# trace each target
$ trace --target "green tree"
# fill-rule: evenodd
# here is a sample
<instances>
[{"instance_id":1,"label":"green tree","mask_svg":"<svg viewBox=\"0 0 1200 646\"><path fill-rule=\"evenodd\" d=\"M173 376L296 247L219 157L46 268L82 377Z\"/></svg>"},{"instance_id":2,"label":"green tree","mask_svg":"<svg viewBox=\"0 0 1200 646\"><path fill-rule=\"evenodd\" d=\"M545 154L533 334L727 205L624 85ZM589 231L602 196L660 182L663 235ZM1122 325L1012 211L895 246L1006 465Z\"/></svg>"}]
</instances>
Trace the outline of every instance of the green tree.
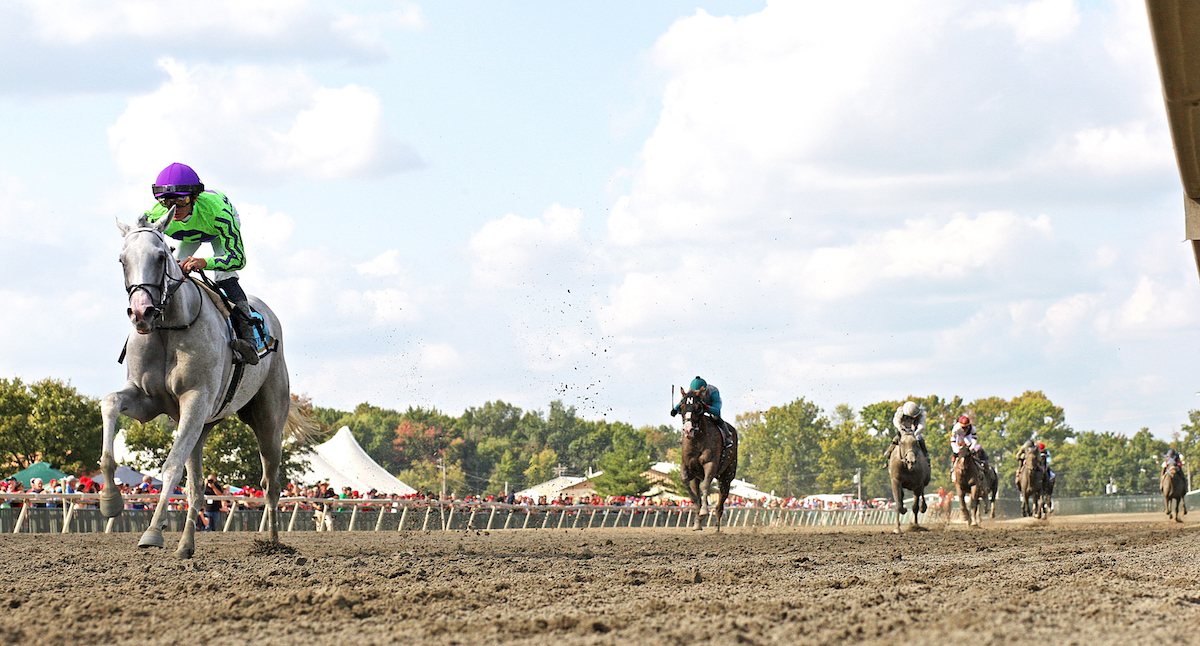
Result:
<instances>
[{"instance_id":1,"label":"green tree","mask_svg":"<svg viewBox=\"0 0 1200 646\"><path fill-rule=\"evenodd\" d=\"M549 480L554 477L554 469L558 463L558 456L553 449L547 448L532 456L524 473L526 482L529 487Z\"/></svg>"},{"instance_id":2,"label":"green tree","mask_svg":"<svg viewBox=\"0 0 1200 646\"><path fill-rule=\"evenodd\" d=\"M739 458L739 473L763 490L771 490L784 497L801 496L815 491L817 477L820 472L821 438L828 433L829 423L818 406L801 398L783 406L773 407L764 412L738 415L740 437Z\"/></svg>"},{"instance_id":3,"label":"green tree","mask_svg":"<svg viewBox=\"0 0 1200 646\"><path fill-rule=\"evenodd\" d=\"M864 427L857 422L854 410L847 404L840 404L835 408L834 421L820 441L821 454L818 462L820 469L816 484L820 490L831 493L856 492L857 487L852 479L860 468L866 478L870 467L878 462L878 443ZM868 490L864 479L864 493Z\"/></svg>"},{"instance_id":4,"label":"green tree","mask_svg":"<svg viewBox=\"0 0 1200 646\"><path fill-rule=\"evenodd\" d=\"M0 453L3 457L2 463L12 465L11 472L20 471L39 459L40 451L37 439L31 423L31 415L34 403L33 395L19 378L9 379L0 378Z\"/></svg>"},{"instance_id":5,"label":"green tree","mask_svg":"<svg viewBox=\"0 0 1200 646\"><path fill-rule=\"evenodd\" d=\"M637 432L628 424L613 424L612 443L612 450L600 457L599 464L603 472L594 482L596 491L601 495L636 496L649 490L649 482L643 475L652 465L645 442L645 434Z\"/></svg>"},{"instance_id":6,"label":"green tree","mask_svg":"<svg viewBox=\"0 0 1200 646\"><path fill-rule=\"evenodd\" d=\"M521 489L526 483L524 472L528 465L519 452L510 449L505 451L500 460L496 464L488 483L490 491L500 493L507 491L511 492Z\"/></svg>"},{"instance_id":7,"label":"green tree","mask_svg":"<svg viewBox=\"0 0 1200 646\"><path fill-rule=\"evenodd\" d=\"M411 467L396 475L399 479L417 490L439 495L442 490L442 471L435 460L420 460L412 463ZM467 491L467 482L463 471L458 465L448 464L445 472L447 496L454 494L460 497Z\"/></svg>"},{"instance_id":8,"label":"green tree","mask_svg":"<svg viewBox=\"0 0 1200 646\"><path fill-rule=\"evenodd\" d=\"M18 379L0 379L0 450L6 461L17 466L16 471L38 461L45 461L68 473L75 473L96 470L102 450L102 429L98 400L79 394L69 383L50 378L26 386Z\"/></svg>"}]
</instances>

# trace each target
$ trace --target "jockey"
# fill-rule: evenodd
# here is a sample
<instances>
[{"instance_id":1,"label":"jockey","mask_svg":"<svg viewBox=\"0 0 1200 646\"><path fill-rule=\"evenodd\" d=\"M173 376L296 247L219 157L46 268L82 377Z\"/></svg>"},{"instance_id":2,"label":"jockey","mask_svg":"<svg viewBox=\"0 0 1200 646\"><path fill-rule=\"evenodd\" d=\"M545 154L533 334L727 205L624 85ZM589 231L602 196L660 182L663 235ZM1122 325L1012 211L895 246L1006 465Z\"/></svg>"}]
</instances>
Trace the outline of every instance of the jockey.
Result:
<instances>
[{"instance_id":1,"label":"jockey","mask_svg":"<svg viewBox=\"0 0 1200 646\"><path fill-rule=\"evenodd\" d=\"M1051 455L1045 444L1039 442L1038 447L1047 471L1047 477L1048 481L1052 486L1056 477L1055 473L1051 468L1051 464L1052 460Z\"/></svg>"},{"instance_id":2,"label":"jockey","mask_svg":"<svg viewBox=\"0 0 1200 646\"><path fill-rule=\"evenodd\" d=\"M733 443L731 430L728 425L720 416L722 404L719 391L715 386L709 385L701 376L696 376L691 382L689 386L690 391L698 392L702 403L705 407L705 411L714 418L721 433L724 446L727 450L732 447ZM678 414L682 401L673 407L670 413L672 417Z\"/></svg>"},{"instance_id":3,"label":"jockey","mask_svg":"<svg viewBox=\"0 0 1200 646\"><path fill-rule=\"evenodd\" d=\"M952 459L952 480L954 467L957 463L959 452L965 445L978 460L982 456L986 456L978 442L974 427L968 416L964 415L955 422L950 438L950 447ZM986 462L986 457L982 457L982 461Z\"/></svg>"},{"instance_id":4,"label":"jockey","mask_svg":"<svg viewBox=\"0 0 1200 646\"><path fill-rule=\"evenodd\" d=\"M174 162L159 173L152 189L158 203L144 214L151 223L156 222L174 207L175 213L165 233L180 242L177 253L178 263L185 273L205 269L213 270L216 283L235 307L232 320L237 336L229 345L243 362L253 365L259 362L251 322L251 312L246 295L239 284L237 270L244 268L246 262L240 231L240 220L235 208L224 194L215 190L206 190L197 173L187 165ZM200 258L192 256L204 242L210 243L215 257Z\"/></svg>"},{"instance_id":5,"label":"jockey","mask_svg":"<svg viewBox=\"0 0 1200 646\"><path fill-rule=\"evenodd\" d=\"M1183 464L1183 457L1173 448L1169 448L1166 453L1162 465L1162 474L1165 475L1167 469L1173 466L1177 468L1182 468Z\"/></svg>"},{"instance_id":6,"label":"jockey","mask_svg":"<svg viewBox=\"0 0 1200 646\"><path fill-rule=\"evenodd\" d=\"M898 408L893 418L893 423L898 431L891 444L885 453L885 462L889 460L891 454L900 441L901 433L906 432L912 432L918 441L920 446L928 462L929 456L923 433L925 422L925 413L914 401L908 401Z\"/></svg>"}]
</instances>

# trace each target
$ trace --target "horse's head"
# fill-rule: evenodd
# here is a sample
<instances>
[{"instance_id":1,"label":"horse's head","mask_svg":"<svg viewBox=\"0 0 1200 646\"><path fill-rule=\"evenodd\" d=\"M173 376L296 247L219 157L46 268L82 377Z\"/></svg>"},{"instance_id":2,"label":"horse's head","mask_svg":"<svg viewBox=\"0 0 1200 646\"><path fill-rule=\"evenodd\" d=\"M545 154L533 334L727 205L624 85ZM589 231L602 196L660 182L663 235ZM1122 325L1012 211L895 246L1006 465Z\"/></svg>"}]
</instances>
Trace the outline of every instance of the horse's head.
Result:
<instances>
[{"instance_id":1,"label":"horse's head","mask_svg":"<svg viewBox=\"0 0 1200 646\"><path fill-rule=\"evenodd\" d=\"M899 443L899 454L906 467L911 470L915 468L917 460L919 441L914 433L906 432L901 432Z\"/></svg>"},{"instance_id":2,"label":"horse's head","mask_svg":"<svg viewBox=\"0 0 1200 646\"><path fill-rule=\"evenodd\" d=\"M182 272L173 258L164 233L173 216L172 212L159 219L157 223L149 224L143 215L139 220L136 227L131 227L118 220L117 224L125 237L124 245L120 255L120 261L123 267L125 287L129 299L127 313L139 334L150 334L163 313L169 292L168 279L182 280Z\"/></svg>"},{"instance_id":3,"label":"horse's head","mask_svg":"<svg viewBox=\"0 0 1200 646\"><path fill-rule=\"evenodd\" d=\"M702 401L701 393L698 391L686 391L681 387L680 413L684 421L683 428L684 436L688 438L694 438L700 428L705 406Z\"/></svg>"}]
</instances>

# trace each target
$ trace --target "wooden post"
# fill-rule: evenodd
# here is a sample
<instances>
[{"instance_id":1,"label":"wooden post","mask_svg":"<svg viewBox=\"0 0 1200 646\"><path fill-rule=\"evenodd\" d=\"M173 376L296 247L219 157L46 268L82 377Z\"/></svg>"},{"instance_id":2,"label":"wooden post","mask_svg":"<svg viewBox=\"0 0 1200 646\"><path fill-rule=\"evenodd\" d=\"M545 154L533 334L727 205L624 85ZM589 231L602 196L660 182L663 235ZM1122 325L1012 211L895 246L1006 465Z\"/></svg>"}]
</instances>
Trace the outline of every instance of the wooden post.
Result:
<instances>
[{"instance_id":1,"label":"wooden post","mask_svg":"<svg viewBox=\"0 0 1200 646\"><path fill-rule=\"evenodd\" d=\"M292 532L301 504L298 500L294 505L293 511L290 518L288 526L286 532Z\"/></svg>"},{"instance_id":2,"label":"wooden post","mask_svg":"<svg viewBox=\"0 0 1200 646\"><path fill-rule=\"evenodd\" d=\"M428 531L428 527L429 519L432 509L432 505L428 505L426 509L425 517L422 526L422 531Z\"/></svg>"},{"instance_id":3,"label":"wooden post","mask_svg":"<svg viewBox=\"0 0 1200 646\"><path fill-rule=\"evenodd\" d=\"M489 530L491 529L493 520L496 513L496 506L492 505L488 520L487 527L486 529Z\"/></svg>"},{"instance_id":4,"label":"wooden post","mask_svg":"<svg viewBox=\"0 0 1200 646\"><path fill-rule=\"evenodd\" d=\"M234 500L232 505L228 513L226 521L223 527L223 532L229 532L231 526L233 518L238 506L238 501Z\"/></svg>"},{"instance_id":5,"label":"wooden post","mask_svg":"<svg viewBox=\"0 0 1200 646\"><path fill-rule=\"evenodd\" d=\"M19 533L22 525L27 516L27 512L30 505L30 499L26 498L23 503L15 526L13 532L14 534Z\"/></svg>"},{"instance_id":6,"label":"wooden post","mask_svg":"<svg viewBox=\"0 0 1200 646\"><path fill-rule=\"evenodd\" d=\"M352 515L350 521L349 526L347 531L353 531L355 526L356 519L359 511L360 505L354 503L352 510Z\"/></svg>"},{"instance_id":7,"label":"wooden post","mask_svg":"<svg viewBox=\"0 0 1200 646\"><path fill-rule=\"evenodd\" d=\"M403 507L401 514L401 518L398 524L398 532L403 531L404 527L409 510L409 505L405 504Z\"/></svg>"},{"instance_id":8,"label":"wooden post","mask_svg":"<svg viewBox=\"0 0 1200 646\"><path fill-rule=\"evenodd\" d=\"M377 532L381 530L384 513L384 507L380 506L378 511L378 515L377 522L373 531Z\"/></svg>"}]
</instances>

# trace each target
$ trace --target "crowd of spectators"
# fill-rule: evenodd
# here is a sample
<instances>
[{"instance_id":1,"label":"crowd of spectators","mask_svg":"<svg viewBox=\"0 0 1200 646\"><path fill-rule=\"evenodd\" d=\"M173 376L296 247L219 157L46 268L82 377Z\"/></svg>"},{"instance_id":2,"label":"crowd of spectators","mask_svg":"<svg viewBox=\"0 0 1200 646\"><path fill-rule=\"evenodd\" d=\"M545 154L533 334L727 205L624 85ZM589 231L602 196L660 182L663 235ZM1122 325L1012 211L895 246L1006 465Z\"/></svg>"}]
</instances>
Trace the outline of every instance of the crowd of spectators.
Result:
<instances>
[{"instance_id":1,"label":"crowd of spectators","mask_svg":"<svg viewBox=\"0 0 1200 646\"><path fill-rule=\"evenodd\" d=\"M691 499L665 494L651 497L639 496L601 496L597 494L545 496L518 496L514 493L475 495L460 498L451 493L444 502L469 505L498 503L525 506L562 506L691 507ZM368 490L364 493L345 486L338 490L325 481L311 485L289 483L280 494L286 498L302 499L288 509L319 510L327 506L337 510L349 510L350 506L337 506L336 500L375 501L387 511L396 511L404 504L428 504L441 501L437 493L419 492L405 495ZM891 501L878 498L866 501L854 499L833 500L818 496L783 498L774 497L746 498L731 495L726 502L727 507L751 507L776 509L849 510L888 509L894 507ZM223 514L228 513L234 504L232 500L214 498L218 496L236 496L240 507L261 507L264 491L249 486L241 488L221 484L214 474L206 477L204 491L206 501L201 520L203 530L217 527ZM19 480L10 478L0 483L0 508L19 508L24 502L20 499L3 499L3 493L98 493L102 485L87 477L69 476L61 480L50 480L47 484L35 477L27 491ZM149 475L135 486L116 477L115 482L126 498L126 509L155 509L158 501L148 498L161 492ZM48 498L30 503L31 507L59 507L64 503L59 499ZM170 503L172 509L182 509L187 506L182 499ZM174 493L182 495L182 488L177 486Z\"/></svg>"}]
</instances>

